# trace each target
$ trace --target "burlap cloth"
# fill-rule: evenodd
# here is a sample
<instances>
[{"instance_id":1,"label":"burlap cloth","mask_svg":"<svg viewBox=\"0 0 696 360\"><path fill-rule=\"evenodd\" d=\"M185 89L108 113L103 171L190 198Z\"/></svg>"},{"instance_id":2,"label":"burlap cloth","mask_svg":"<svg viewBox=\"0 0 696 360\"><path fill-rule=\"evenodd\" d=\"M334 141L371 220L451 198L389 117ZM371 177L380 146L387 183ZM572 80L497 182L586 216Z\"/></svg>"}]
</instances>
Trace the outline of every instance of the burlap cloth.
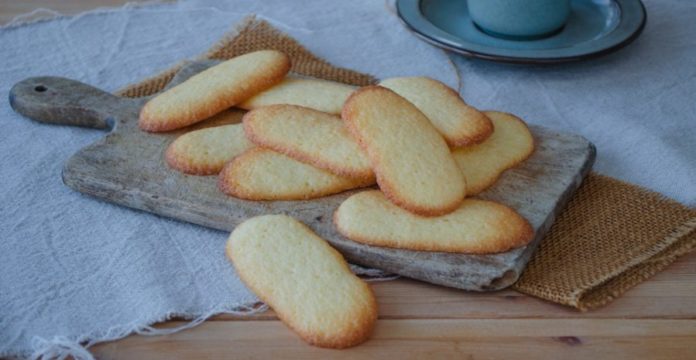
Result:
<instances>
[{"instance_id":1,"label":"burlap cloth","mask_svg":"<svg viewBox=\"0 0 696 360\"><path fill-rule=\"evenodd\" d=\"M650 277L696 247L696 210L688 208L657 193L608 177L593 173L588 176L548 233L517 283L512 287L518 291L553 302L585 310L605 305L639 283ZM296 41L263 21L250 17L203 55L199 59L226 59L255 50L274 49L285 52L292 60L292 71L298 73L360 86L376 83L375 77L346 69L338 68L315 56ZM117 96L139 97L153 94L162 89L172 78L181 65L180 64L153 77L119 90Z\"/></svg>"}]
</instances>

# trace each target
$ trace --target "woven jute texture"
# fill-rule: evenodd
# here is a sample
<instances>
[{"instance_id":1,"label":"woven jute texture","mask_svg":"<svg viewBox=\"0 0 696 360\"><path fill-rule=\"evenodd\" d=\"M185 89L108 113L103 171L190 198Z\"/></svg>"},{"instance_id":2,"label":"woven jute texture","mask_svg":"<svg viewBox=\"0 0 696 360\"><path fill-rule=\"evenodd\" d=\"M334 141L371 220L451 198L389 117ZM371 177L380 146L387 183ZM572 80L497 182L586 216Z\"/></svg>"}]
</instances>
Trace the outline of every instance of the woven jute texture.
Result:
<instances>
[{"instance_id":1,"label":"woven jute texture","mask_svg":"<svg viewBox=\"0 0 696 360\"><path fill-rule=\"evenodd\" d=\"M690 209L661 195L612 178L592 173L586 180L557 219L514 288L521 292L584 310L605 305L629 289L653 275L696 247L696 210Z\"/></svg>"},{"instance_id":2,"label":"woven jute texture","mask_svg":"<svg viewBox=\"0 0 696 360\"><path fill-rule=\"evenodd\" d=\"M639 283L653 275L696 247L696 211L648 190L601 175L591 174L585 180L564 211L557 219L519 280L512 288L521 292L550 301L585 310L605 305ZM249 17L198 59L226 59L255 50L274 49L284 52L292 59L292 72L356 85L367 85L377 82L374 77L346 69L338 68L315 56L293 39L274 28L266 22ZM165 87L183 63L154 76L118 91L118 96L139 97L153 94Z\"/></svg>"}]
</instances>

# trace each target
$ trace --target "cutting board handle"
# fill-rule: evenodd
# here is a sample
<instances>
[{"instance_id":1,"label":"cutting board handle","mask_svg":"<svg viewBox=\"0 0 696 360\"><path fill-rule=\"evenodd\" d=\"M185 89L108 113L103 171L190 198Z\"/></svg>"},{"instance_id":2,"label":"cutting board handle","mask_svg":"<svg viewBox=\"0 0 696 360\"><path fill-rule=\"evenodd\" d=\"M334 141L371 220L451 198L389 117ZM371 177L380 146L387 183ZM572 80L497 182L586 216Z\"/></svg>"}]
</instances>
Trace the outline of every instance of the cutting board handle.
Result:
<instances>
[{"instance_id":1,"label":"cutting board handle","mask_svg":"<svg viewBox=\"0 0 696 360\"><path fill-rule=\"evenodd\" d=\"M131 100L118 97L84 83L60 77L32 77L15 84L10 91L9 100L11 107L17 112L31 119L45 123L70 125L102 129L109 129L113 128L120 104Z\"/></svg>"}]
</instances>

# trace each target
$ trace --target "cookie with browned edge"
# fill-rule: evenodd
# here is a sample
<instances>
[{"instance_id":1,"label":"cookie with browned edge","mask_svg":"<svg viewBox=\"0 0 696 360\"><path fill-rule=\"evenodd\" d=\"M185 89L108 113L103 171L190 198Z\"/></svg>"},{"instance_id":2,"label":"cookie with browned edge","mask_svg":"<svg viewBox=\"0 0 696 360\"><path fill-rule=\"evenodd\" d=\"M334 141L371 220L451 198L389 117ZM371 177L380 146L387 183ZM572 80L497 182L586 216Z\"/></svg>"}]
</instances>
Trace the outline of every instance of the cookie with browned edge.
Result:
<instances>
[{"instance_id":1,"label":"cookie with browned edge","mask_svg":"<svg viewBox=\"0 0 696 360\"><path fill-rule=\"evenodd\" d=\"M285 104L303 106L316 110L332 114L340 114L344 102L357 87L336 82L326 80L289 75L280 83L246 100L237 106L241 108L249 110L271 105Z\"/></svg>"},{"instance_id":2,"label":"cookie with browned edge","mask_svg":"<svg viewBox=\"0 0 696 360\"><path fill-rule=\"evenodd\" d=\"M379 86L368 86L354 92L344 105L342 116L353 136L368 155L380 188L392 202L416 214L427 216L443 215L455 210L463 200L466 194L464 177L451 154L448 146L443 138L423 113L407 100L389 89Z\"/></svg>"},{"instance_id":3,"label":"cookie with browned edge","mask_svg":"<svg viewBox=\"0 0 696 360\"><path fill-rule=\"evenodd\" d=\"M367 156L350 134L344 123L339 117L305 107L290 105L273 105L256 109L249 112L242 118L247 137L258 146L269 148L287 155L301 161L329 171L335 174L348 177L374 181L374 174Z\"/></svg>"},{"instance_id":4,"label":"cookie with browned edge","mask_svg":"<svg viewBox=\"0 0 696 360\"><path fill-rule=\"evenodd\" d=\"M402 77L386 79L380 82L380 86L387 87L408 100L425 114L442 135L450 146L456 147L474 144L482 142L492 133L493 129L491 122L484 113L465 103L456 91L450 88L443 83L427 77Z\"/></svg>"},{"instance_id":5,"label":"cookie with browned edge","mask_svg":"<svg viewBox=\"0 0 696 360\"><path fill-rule=\"evenodd\" d=\"M170 144L165 154L165 159L169 166L184 173L196 175L210 175L219 173L226 162L256 146L246 138L242 124L233 124L207 128L189 132L180 136Z\"/></svg>"},{"instance_id":6,"label":"cookie with browned edge","mask_svg":"<svg viewBox=\"0 0 696 360\"><path fill-rule=\"evenodd\" d=\"M329 195L352 189L372 185L369 181L344 177L339 176L291 158L283 154L261 148L254 148L236 157L223 168L219 175L218 186L223 193L236 197L249 200L305 200Z\"/></svg>"},{"instance_id":7,"label":"cookie with browned edge","mask_svg":"<svg viewBox=\"0 0 696 360\"><path fill-rule=\"evenodd\" d=\"M511 208L491 201L467 198L454 212L439 217L424 217L413 214L392 204L380 191L363 191L353 195L343 202L334 214L334 222L339 232L351 240L368 245L420 251L429 251L480 254L498 253L528 244L533 238L533 229L527 221Z\"/></svg>"},{"instance_id":8,"label":"cookie with browned edge","mask_svg":"<svg viewBox=\"0 0 696 360\"><path fill-rule=\"evenodd\" d=\"M503 171L515 166L531 156L534 150L534 139L525 122L511 114L494 111L484 112L492 121L494 125L494 132L490 137L480 144L454 149L452 153L466 179L468 195L475 195L486 189L495 183Z\"/></svg>"},{"instance_id":9,"label":"cookie with browned edge","mask_svg":"<svg viewBox=\"0 0 696 360\"><path fill-rule=\"evenodd\" d=\"M242 55L223 62L193 76L187 80L159 94L147 102L140 112L139 121L139 126L143 131L156 132L168 131L184 127L201 121L247 99L260 92L269 88L282 80L290 69L290 61L286 54L273 50L263 50Z\"/></svg>"},{"instance_id":10,"label":"cookie with browned edge","mask_svg":"<svg viewBox=\"0 0 696 360\"><path fill-rule=\"evenodd\" d=\"M226 252L240 278L259 298L270 306L281 320L305 341L315 346L331 348L344 348L356 345L366 340L372 331L377 320L377 304L370 286L353 274L343 257L324 240L302 223L286 215L265 215L246 220L234 229L227 243Z\"/></svg>"}]
</instances>

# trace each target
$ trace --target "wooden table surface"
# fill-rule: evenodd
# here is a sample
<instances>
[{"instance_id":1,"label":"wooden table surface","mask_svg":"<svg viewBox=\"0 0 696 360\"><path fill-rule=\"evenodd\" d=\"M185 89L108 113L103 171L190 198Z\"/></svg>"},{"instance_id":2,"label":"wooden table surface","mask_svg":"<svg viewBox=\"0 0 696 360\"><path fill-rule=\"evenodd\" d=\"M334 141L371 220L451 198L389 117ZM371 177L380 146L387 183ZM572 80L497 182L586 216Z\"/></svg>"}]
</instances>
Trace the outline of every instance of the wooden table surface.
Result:
<instances>
[{"instance_id":1,"label":"wooden table surface","mask_svg":"<svg viewBox=\"0 0 696 360\"><path fill-rule=\"evenodd\" d=\"M586 313L549 303L508 290L492 293L472 293L440 287L406 279L372 283L379 305L379 318L373 337L362 345L346 350L328 350L308 346L277 320L272 311L252 317L216 316L196 328L165 336L133 336L117 341L94 346L91 350L99 359L161 358L166 359L213 358L318 358L359 358L390 359L431 358L504 359L517 358L586 359L590 358L671 359L696 359L696 252L679 260L662 273L632 289L627 294L604 308ZM54 1L46 0L1 0L0 5L0 24L5 24L17 15L29 12L40 7L53 9L67 15L102 6L118 6L126 0L101 0L95 1L73 0ZM185 322L171 321L158 326L163 327L179 326Z\"/></svg>"}]
</instances>

